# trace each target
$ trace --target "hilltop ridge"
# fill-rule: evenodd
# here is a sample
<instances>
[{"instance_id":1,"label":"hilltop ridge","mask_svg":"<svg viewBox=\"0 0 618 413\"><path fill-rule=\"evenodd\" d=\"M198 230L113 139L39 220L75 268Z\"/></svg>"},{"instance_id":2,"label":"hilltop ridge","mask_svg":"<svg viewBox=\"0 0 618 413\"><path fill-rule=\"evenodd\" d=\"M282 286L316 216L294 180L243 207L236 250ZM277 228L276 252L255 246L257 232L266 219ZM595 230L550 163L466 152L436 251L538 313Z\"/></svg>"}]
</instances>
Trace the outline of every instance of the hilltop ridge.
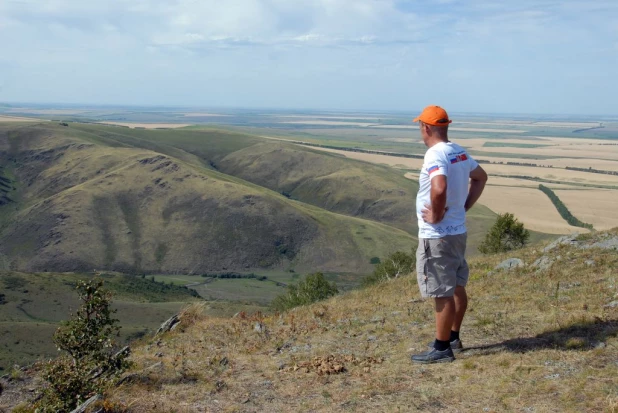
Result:
<instances>
[{"instance_id":1,"label":"hilltop ridge","mask_svg":"<svg viewBox=\"0 0 618 413\"><path fill-rule=\"evenodd\" d=\"M505 254L470 259L470 308L462 329L463 351L452 364L422 366L410 364L409 353L424 349L433 337L433 310L431 302L420 300L414 276L406 276L372 287L345 293L328 300L280 314L239 314L232 318L206 318L195 304L184 311L179 329L135 344L132 358L135 363L125 382L105 396L107 405L129 412L200 411L443 411L600 411L615 412L618 407L618 390L615 385L618 374L618 296L617 278L618 254L610 241L605 249L596 242L618 239L618 229L571 238L579 245L563 240L547 248L537 245ZM496 270L497 263L516 256L526 265L509 270ZM533 264L544 257L553 263L543 268Z\"/></svg>"}]
</instances>

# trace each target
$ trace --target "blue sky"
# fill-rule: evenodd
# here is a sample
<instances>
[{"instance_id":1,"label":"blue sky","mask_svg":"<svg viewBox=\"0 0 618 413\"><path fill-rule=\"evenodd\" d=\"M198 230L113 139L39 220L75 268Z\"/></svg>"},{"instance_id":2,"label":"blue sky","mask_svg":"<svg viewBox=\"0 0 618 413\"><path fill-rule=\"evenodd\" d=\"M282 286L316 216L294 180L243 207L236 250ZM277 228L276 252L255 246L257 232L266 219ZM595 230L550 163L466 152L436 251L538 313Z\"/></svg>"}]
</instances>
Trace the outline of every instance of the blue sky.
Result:
<instances>
[{"instance_id":1,"label":"blue sky","mask_svg":"<svg viewBox=\"0 0 618 413\"><path fill-rule=\"evenodd\" d=\"M415 111L428 104L438 104L456 112L547 113L551 114L618 115L618 0L569 1L521 0L515 1L389 0L0 0L0 101L144 105L178 105L212 107L299 108L346 110L388 110Z\"/></svg>"}]
</instances>

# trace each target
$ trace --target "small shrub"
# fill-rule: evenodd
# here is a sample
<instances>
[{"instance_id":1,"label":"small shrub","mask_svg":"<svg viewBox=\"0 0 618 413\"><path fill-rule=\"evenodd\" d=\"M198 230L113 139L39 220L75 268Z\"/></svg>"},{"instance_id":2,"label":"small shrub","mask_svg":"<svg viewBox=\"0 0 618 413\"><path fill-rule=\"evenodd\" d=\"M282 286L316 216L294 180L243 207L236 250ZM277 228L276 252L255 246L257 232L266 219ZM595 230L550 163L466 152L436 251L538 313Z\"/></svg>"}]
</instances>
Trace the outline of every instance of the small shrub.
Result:
<instances>
[{"instance_id":1,"label":"small shrub","mask_svg":"<svg viewBox=\"0 0 618 413\"><path fill-rule=\"evenodd\" d=\"M372 257L370 260L370 264L380 264L381 262L380 258L378 257Z\"/></svg>"},{"instance_id":2,"label":"small shrub","mask_svg":"<svg viewBox=\"0 0 618 413\"><path fill-rule=\"evenodd\" d=\"M481 253L486 254L505 252L517 249L523 248L528 241L530 235L529 231L525 229L523 223L521 223L510 213L505 213L498 216L495 222L486 235L484 239L478 248Z\"/></svg>"},{"instance_id":3,"label":"small shrub","mask_svg":"<svg viewBox=\"0 0 618 413\"><path fill-rule=\"evenodd\" d=\"M372 274L366 277L362 280L362 284L365 286L376 284L392 278L396 278L400 276L406 275L411 273L415 265L416 261L415 255L404 253L406 252L398 251L393 253L379 263Z\"/></svg>"},{"instance_id":4,"label":"small shrub","mask_svg":"<svg viewBox=\"0 0 618 413\"><path fill-rule=\"evenodd\" d=\"M63 354L57 358L48 362L44 369L44 378L49 384L42 397L35 405L38 412L70 411L96 393L100 393L115 383L119 376L128 366L127 357L129 352L116 352L113 337L119 334L118 320L111 317L115 311L110 309L111 294L103 288L102 280L92 280L87 282L79 281L77 287L82 304L71 320L62 323L54 335L53 341Z\"/></svg>"},{"instance_id":5,"label":"small shrub","mask_svg":"<svg viewBox=\"0 0 618 413\"><path fill-rule=\"evenodd\" d=\"M329 283L325 278L323 274L318 272L314 274L309 275L303 280L296 285L292 285L288 286L288 292L276 297L271 304L272 308L278 311L284 311L298 306L305 305L328 298L339 293L335 283Z\"/></svg>"}]
</instances>

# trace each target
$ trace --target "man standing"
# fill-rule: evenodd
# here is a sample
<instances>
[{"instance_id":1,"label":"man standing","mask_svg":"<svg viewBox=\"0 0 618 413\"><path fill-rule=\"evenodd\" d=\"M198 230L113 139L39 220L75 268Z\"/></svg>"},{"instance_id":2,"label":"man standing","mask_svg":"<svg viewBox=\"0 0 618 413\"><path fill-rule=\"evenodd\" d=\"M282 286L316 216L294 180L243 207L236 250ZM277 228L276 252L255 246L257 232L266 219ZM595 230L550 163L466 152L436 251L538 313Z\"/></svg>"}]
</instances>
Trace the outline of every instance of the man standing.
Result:
<instances>
[{"instance_id":1,"label":"man standing","mask_svg":"<svg viewBox=\"0 0 618 413\"><path fill-rule=\"evenodd\" d=\"M471 156L460 146L448 140L448 125L452 122L444 109L438 106L428 106L413 122L419 122L421 136L428 149L425 155L419 179L419 191L417 196L416 205L419 230L419 243L417 251L417 273L419 288L423 297L431 297L435 299L436 338L428 352L411 356L412 361L418 363L428 363L449 362L455 360L453 350L457 351L462 348L459 332L467 307L467 296L465 288L468 279L469 271L465 256L467 231L465 222L467 210L471 208L481 195L487 180L487 174Z\"/></svg>"}]
</instances>

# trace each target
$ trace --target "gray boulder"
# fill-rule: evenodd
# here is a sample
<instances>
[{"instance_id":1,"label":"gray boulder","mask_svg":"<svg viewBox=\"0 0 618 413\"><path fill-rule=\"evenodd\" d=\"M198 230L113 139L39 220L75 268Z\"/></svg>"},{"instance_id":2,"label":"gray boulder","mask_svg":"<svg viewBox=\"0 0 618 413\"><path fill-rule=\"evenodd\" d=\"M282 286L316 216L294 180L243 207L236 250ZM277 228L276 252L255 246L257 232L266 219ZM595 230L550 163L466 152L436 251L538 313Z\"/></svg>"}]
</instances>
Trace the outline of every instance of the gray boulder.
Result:
<instances>
[{"instance_id":1,"label":"gray boulder","mask_svg":"<svg viewBox=\"0 0 618 413\"><path fill-rule=\"evenodd\" d=\"M609 249L618 250L618 237L614 237L600 241L594 243L583 248L596 248Z\"/></svg>"},{"instance_id":2,"label":"gray boulder","mask_svg":"<svg viewBox=\"0 0 618 413\"><path fill-rule=\"evenodd\" d=\"M533 268L537 268L539 272L540 271L544 271L549 269L552 265L554 261L550 258L546 256L542 256L542 257L536 260L532 265Z\"/></svg>"},{"instance_id":3,"label":"gray boulder","mask_svg":"<svg viewBox=\"0 0 618 413\"><path fill-rule=\"evenodd\" d=\"M574 233L569 235L563 236L557 239L550 244L546 247L545 247L543 251L546 252L550 251L554 249L560 245L571 245L576 246L580 243L577 241L578 233Z\"/></svg>"},{"instance_id":4,"label":"gray boulder","mask_svg":"<svg viewBox=\"0 0 618 413\"><path fill-rule=\"evenodd\" d=\"M521 259L517 258L510 258L502 262L495 267L496 270L504 269L507 270L511 270L515 268L522 267L524 266L524 262Z\"/></svg>"}]
</instances>

